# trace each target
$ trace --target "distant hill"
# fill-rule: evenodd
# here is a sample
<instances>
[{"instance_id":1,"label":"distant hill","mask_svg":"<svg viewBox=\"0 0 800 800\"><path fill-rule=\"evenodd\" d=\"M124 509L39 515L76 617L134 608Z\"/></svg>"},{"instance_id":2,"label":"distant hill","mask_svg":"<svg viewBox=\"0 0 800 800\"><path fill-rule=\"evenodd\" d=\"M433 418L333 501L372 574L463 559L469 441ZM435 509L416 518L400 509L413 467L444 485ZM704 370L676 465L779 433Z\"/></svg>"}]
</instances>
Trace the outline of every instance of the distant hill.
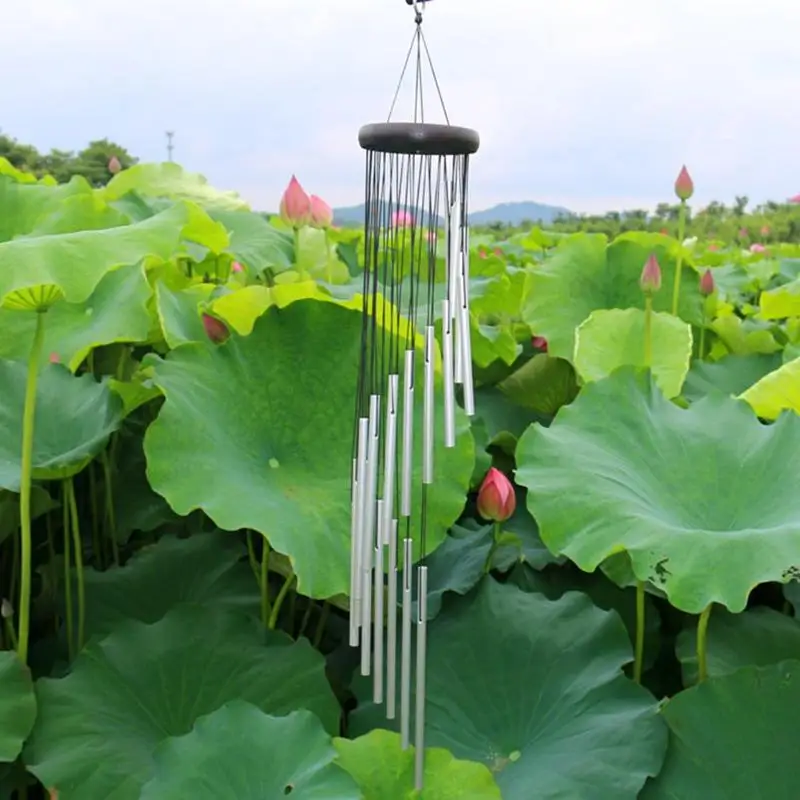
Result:
<instances>
[{"instance_id":1,"label":"distant hill","mask_svg":"<svg viewBox=\"0 0 800 800\"><path fill-rule=\"evenodd\" d=\"M564 208L528 201L499 204L488 209L470 212L470 222L474 225L485 225L495 223L500 223L510 225L518 225L526 221L550 223L560 215L569 216L572 212ZM365 207L363 203L359 205L334 209L334 224L342 226L363 225Z\"/></svg>"}]
</instances>

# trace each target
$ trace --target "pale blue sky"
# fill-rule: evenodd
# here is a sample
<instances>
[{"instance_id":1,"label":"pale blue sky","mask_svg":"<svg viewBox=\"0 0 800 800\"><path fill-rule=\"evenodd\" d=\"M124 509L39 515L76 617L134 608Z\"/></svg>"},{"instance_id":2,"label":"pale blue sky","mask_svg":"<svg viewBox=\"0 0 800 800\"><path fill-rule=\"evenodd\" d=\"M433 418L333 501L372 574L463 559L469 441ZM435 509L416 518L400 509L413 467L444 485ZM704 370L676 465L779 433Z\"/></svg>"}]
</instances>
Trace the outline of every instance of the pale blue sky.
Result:
<instances>
[{"instance_id":1,"label":"pale blue sky","mask_svg":"<svg viewBox=\"0 0 800 800\"><path fill-rule=\"evenodd\" d=\"M483 144L473 166L472 207L477 209L502 201L530 199L590 211L655 205L671 198L671 185L683 161L694 175L699 203L746 193L754 200L782 199L800 192L800 114L796 105L800 83L799 0L454 0L433 0L423 23L452 121L479 129ZM176 160L223 188L236 189L258 208L276 208L282 190L293 171L306 188L337 205L361 202L363 159L356 140L359 125L385 117L413 30L412 12L403 0L136 0L135 4L94 0L10 0L4 10L0 56L0 125L3 131L40 147L78 148L92 138L110 137L147 161L165 158L165 129L176 130Z\"/></svg>"}]
</instances>

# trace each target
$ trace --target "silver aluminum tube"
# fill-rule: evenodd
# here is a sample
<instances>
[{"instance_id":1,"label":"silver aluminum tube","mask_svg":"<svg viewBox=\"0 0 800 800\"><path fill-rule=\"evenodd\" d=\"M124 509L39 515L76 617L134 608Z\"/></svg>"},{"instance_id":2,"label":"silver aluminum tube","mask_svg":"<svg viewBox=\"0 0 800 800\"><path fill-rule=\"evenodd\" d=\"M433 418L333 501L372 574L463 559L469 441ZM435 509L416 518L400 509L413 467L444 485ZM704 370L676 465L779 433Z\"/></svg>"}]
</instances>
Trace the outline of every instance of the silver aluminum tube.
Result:
<instances>
[{"instance_id":1,"label":"silver aluminum tube","mask_svg":"<svg viewBox=\"0 0 800 800\"><path fill-rule=\"evenodd\" d=\"M361 417L358 424L357 461L357 497L356 501L358 518L358 524L356 529L355 564L356 581L354 589L354 601L351 607L351 644L357 646L362 617L363 591L362 575L363 565L363 540L365 523L364 514L365 498L367 479L367 453L369 433L368 429L369 421L367 417ZM354 627L356 633L352 632Z\"/></svg>"},{"instance_id":2,"label":"silver aluminum tube","mask_svg":"<svg viewBox=\"0 0 800 800\"><path fill-rule=\"evenodd\" d=\"M457 280L460 269L460 252L462 239L460 231L459 206L457 202L457 188L449 212L447 263L448 293L448 300L451 313L457 308L458 292Z\"/></svg>"},{"instance_id":3,"label":"silver aluminum tube","mask_svg":"<svg viewBox=\"0 0 800 800\"><path fill-rule=\"evenodd\" d=\"M426 325L424 373L423 424L423 461L422 480L423 484L432 484L434 479L434 384L435 374L434 367L435 327Z\"/></svg>"},{"instance_id":4,"label":"silver aluminum tube","mask_svg":"<svg viewBox=\"0 0 800 800\"><path fill-rule=\"evenodd\" d=\"M387 656L386 679L386 711L387 719L395 719L396 715L397 652L397 584L398 580L397 561L397 537L398 523L397 519L391 519L388 549L388 584L387 607Z\"/></svg>"},{"instance_id":5,"label":"silver aluminum tube","mask_svg":"<svg viewBox=\"0 0 800 800\"><path fill-rule=\"evenodd\" d=\"M349 642L351 647L357 646L359 639L359 618L355 608L356 596L356 588L359 576L358 552L359 544L358 530L360 523L360 509L358 503L358 458L354 458L352 466L351 519L350 595Z\"/></svg>"},{"instance_id":6,"label":"silver aluminum tube","mask_svg":"<svg viewBox=\"0 0 800 800\"><path fill-rule=\"evenodd\" d=\"M418 613L416 661L415 714L415 788L420 792L423 787L425 756L425 722L426 700L426 656L427 634L427 566L421 566L418 570L418 596L417 601Z\"/></svg>"},{"instance_id":7,"label":"silver aluminum tube","mask_svg":"<svg viewBox=\"0 0 800 800\"><path fill-rule=\"evenodd\" d=\"M401 459L401 506L400 513L402 517L409 517L411 512L414 430L414 361L415 353L413 349L405 350L404 377L403 435L403 441Z\"/></svg>"},{"instance_id":8,"label":"silver aluminum tube","mask_svg":"<svg viewBox=\"0 0 800 800\"><path fill-rule=\"evenodd\" d=\"M386 427L384 448L383 514L380 523L382 544L389 544L391 522L394 516L395 482L397 438L397 415L399 388L399 377L396 373L388 376L388 390L386 414Z\"/></svg>"},{"instance_id":9,"label":"silver aluminum tube","mask_svg":"<svg viewBox=\"0 0 800 800\"><path fill-rule=\"evenodd\" d=\"M444 404L445 447L450 448L455 447L455 395L453 353L453 334L449 303L446 299L442 303L443 314L442 318L443 334L443 368Z\"/></svg>"},{"instance_id":10,"label":"silver aluminum tube","mask_svg":"<svg viewBox=\"0 0 800 800\"><path fill-rule=\"evenodd\" d=\"M460 280L461 300L460 314L463 318L462 329L464 333L461 345L461 357L463 373L463 394L464 408L467 415L471 417L475 415L473 374L471 348L469 292L469 230L466 226L463 231L464 239L464 245L461 257L461 276Z\"/></svg>"},{"instance_id":11,"label":"silver aluminum tube","mask_svg":"<svg viewBox=\"0 0 800 800\"><path fill-rule=\"evenodd\" d=\"M400 700L401 740L402 749L407 749L410 745L410 704L411 682L411 638L412 604L411 579L413 552L413 541L409 538L405 538L403 544L403 566L401 652Z\"/></svg>"},{"instance_id":12,"label":"silver aluminum tube","mask_svg":"<svg viewBox=\"0 0 800 800\"><path fill-rule=\"evenodd\" d=\"M384 572L384 546L381 539L377 538L374 553L374 621L373 644L373 702L380 705L383 701L384 677ZM383 500L378 500L378 517L382 520Z\"/></svg>"},{"instance_id":13,"label":"silver aluminum tube","mask_svg":"<svg viewBox=\"0 0 800 800\"><path fill-rule=\"evenodd\" d=\"M379 433L380 395L370 395L370 402L367 465L367 473L364 510L364 518L365 522L362 537L362 594L361 675L366 676L370 675L371 663L371 633L373 606L372 600L373 552L375 544L376 500Z\"/></svg>"}]
</instances>

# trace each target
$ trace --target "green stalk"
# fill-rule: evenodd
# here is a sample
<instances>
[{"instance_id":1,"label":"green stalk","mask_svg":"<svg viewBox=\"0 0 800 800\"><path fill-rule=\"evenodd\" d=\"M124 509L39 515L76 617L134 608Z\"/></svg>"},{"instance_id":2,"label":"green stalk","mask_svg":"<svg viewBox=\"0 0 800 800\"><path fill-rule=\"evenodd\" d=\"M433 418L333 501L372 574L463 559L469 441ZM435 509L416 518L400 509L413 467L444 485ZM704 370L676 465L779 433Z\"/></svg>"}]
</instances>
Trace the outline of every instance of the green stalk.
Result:
<instances>
[{"instance_id":1,"label":"green stalk","mask_svg":"<svg viewBox=\"0 0 800 800\"><path fill-rule=\"evenodd\" d=\"M88 467L90 490L91 520L92 546L94 562L100 569L104 568L101 540L100 536L99 513L99 505L98 501L95 468L94 462L90 462Z\"/></svg>"},{"instance_id":2,"label":"green stalk","mask_svg":"<svg viewBox=\"0 0 800 800\"><path fill-rule=\"evenodd\" d=\"M12 548L11 577L9 591L9 598L14 598L17 594L17 589L19 581L20 563L20 537L17 535L18 531L15 531L12 544Z\"/></svg>"},{"instance_id":3,"label":"green stalk","mask_svg":"<svg viewBox=\"0 0 800 800\"><path fill-rule=\"evenodd\" d=\"M10 618L5 618L3 621L7 639L10 645L10 649L16 650L18 646L18 641L15 632L13 623Z\"/></svg>"},{"instance_id":4,"label":"green stalk","mask_svg":"<svg viewBox=\"0 0 800 800\"><path fill-rule=\"evenodd\" d=\"M268 570L270 551L270 546L265 536L263 537L260 570L260 578L259 582L261 594L261 611L262 623L266 628L270 623L270 612L269 593Z\"/></svg>"},{"instance_id":5,"label":"green stalk","mask_svg":"<svg viewBox=\"0 0 800 800\"><path fill-rule=\"evenodd\" d=\"M686 212L687 206L685 200L681 200L678 225L678 238L680 246L676 263L676 267L672 303L672 316L678 316L678 311L682 271L683 251L683 243L685 235Z\"/></svg>"},{"instance_id":6,"label":"green stalk","mask_svg":"<svg viewBox=\"0 0 800 800\"><path fill-rule=\"evenodd\" d=\"M707 630L710 616L713 604L710 603L701 613L698 622L696 648L698 665L698 683L703 682L707 676Z\"/></svg>"},{"instance_id":7,"label":"green stalk","mask_svg":"<svg viewBox=\"0 0 800 800\"><path fill-rule=\"evenodd\" d=\"M73 480L69 477L66 481L66 489L70 510L71 526L75 555L75 562L78 591L78 626L77 653L83 648L85 636L85 590L82 545L77 504Z\"/></svg>"},{"instance_id":8,"label":"green stalk","mask_svg":"<svg viewBox=\"0 0 800 800\"><path fill-rule=\"evenodd\" d=\"M704 317L700 332L700 337L698 351L698 360L702 360L704 356L705 344L705 337L706 331L705 327L706 323Z\"/></svg>"},{"instance_id":9,"label":"green stalk","mask_svg":"<svg viewBox=\"0 0 800 800\"><path fill-rule=\"evenodd\" d=\"M65 483L62 482L62 510L64 577L65 603L65 619L68 655L70 662L74 656L73 616L72 585L70 571L71 554L70 533L70 506L68 500Z\"/></svg>"},{"instance_id":10,"label":"green stalk","mask_svg":"<svg viewBox=\"0 0 800 800\"><path fill-rule=\"evenodd\" d=\"M308 599L307 605L303 615L297 637L298 639L302 637L305 632L309 622L312 611L315 606L314 602L310 599Z\"/></svg>"},{"instance_id":11,"label":"green stalk","mask_svg":"<svg viewBox=\"0 0 800 800\"><path fill-rule=\"evenodd\" d=\"M290 572L280 590L274 604L268 623L269 629L274 630L277 624L280 610L283 603L292 583L293 583L295 576L293 572Z\"/></svg>"},{"instance_id":12,"label":"green stalk","mask_svg":"<svg viewBox=\"0 0 800 800\"><path fill-rule=\"evenodd\" d=\"M644 654L645 616L645 585L644 581L637 581L636 588L636 620L635 643L634 681L640 684L642 678Z\"/></svg>"},{"instance_id":13,"label":"green stalk","mask_svg":"<svg viewBox=\"0 0 800 800\"><path fill-rule=\"evenodd\" d=\"M56 559L52 515L49 511L45 514L46 526L46 530L49 564L56 590L58 587L54 569ZM58 634L59 627L58 614L56 611L53 618L55 634Z\"/></svg>"},{"instance_id":14,"label":"green stalk","mask_svg":"<svg viewBox=\"0 0 800 800\"><path fill-rule=\"evenodd\" d=\"M44 337L44 311L37 311L36 326L27 366L27 376L23 415L21 455L20 506L21 579L20 586L18 656L23 663L27 663L30 633L30 602L32 575L32 527L31 512L32 464L38 372Z\"/></svg>"},{"instance_id":15,"label":"green stalk","mask_svg":"<svg viewBox=\"0 0 800 800\"><path fill-rule=\"evenodd\" d=\"M495 522L493 526L493 541L484 566L484 574L488 574L491 569L492 560L497 549L501 534L501 522Z\"/></svg>"},{"instance_id":16,"label":"green stalk","mask_svg":"<svg viewBox=\"0 0 800 800\"><path fill-rule=\"evenodd\" d=\"M316 629L313 641L314 648L319 649L324 631L330 612L330 603L326 600L323 604L322 611Z\"/></svg>"},{"instance_id":17,"label":"green stalk","mask_svg":"<svg viewBox=\"0 0 800 800\"><path fill-rule=\"evenodd\" d=\"M644 357L645 367L649 369L652 364L652 321L653 313L652 294L648 292L645 297L645 318L644 341Z\"/></svg>"},{"instance_id":18,"label":"green stalk","mask_svg":"<svg viewBox=\"0 0 800 800\"><path fill-rule=\"evenodd\" d=\"M120 566L120 557L118 545L113 493L111 467L107 451L105 449L101 454L101 462L104 473L106 516L109 526L109 535L111 543L114 562L116 566Z\"/></svg>"}]
</instances>

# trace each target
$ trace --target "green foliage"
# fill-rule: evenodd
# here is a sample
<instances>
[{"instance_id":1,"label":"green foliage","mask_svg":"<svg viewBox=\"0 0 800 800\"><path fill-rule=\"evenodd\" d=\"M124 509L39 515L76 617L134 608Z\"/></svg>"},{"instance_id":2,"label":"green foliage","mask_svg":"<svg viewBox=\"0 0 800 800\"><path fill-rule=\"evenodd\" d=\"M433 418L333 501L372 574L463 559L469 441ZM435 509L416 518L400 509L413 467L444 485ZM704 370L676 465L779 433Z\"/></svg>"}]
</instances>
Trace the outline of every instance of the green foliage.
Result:
<instances>
[{"instance_id":1,"label":"green foliage","mask_svg":"<svg viewBox=\"0 0 800 800\"><path fill-rule=\"evenodd\" d=\"M288 230L176 165L136 164L107 141L74 155L37 152L0 136L0 281L0 798L258 800L289 795L302 800L479 800L685 798L795 800L796 707L800 669L800 503L796 485L800 447L800 251L793 206L759 210L772 229L764 252L739 236L739 226L755 227L742 197L732 211L715 204L689 221L697 243L675 240L675 207L599 220L562 220L549 229L473 231L470 267L476 415L457 414L456 448L437 440L434 483L426 499L429 639L424 791L414 788L414 749L402 749L398 726L373 701L371 680L358 675L348 643L352 414L362 327L363 244L357 231ZM476 514L475 492L492 464L513 480L517 509L501 527L488 526ZM638 283L643 264L652 252L661 264L664 288L647 304ZM367 322L382 326L390 308L381 297ZM671 314L671 288L681 261L678 315ZM108 155L114 151L126 168L108 182ZM710 268L716 291L702 297L698 279ZM415 447L422 447L422 414L416 410ZM440 256L434 292L446 293ZM421 532L416 520L410 530L419 556Z\"/></svg>"}]
</instances>

